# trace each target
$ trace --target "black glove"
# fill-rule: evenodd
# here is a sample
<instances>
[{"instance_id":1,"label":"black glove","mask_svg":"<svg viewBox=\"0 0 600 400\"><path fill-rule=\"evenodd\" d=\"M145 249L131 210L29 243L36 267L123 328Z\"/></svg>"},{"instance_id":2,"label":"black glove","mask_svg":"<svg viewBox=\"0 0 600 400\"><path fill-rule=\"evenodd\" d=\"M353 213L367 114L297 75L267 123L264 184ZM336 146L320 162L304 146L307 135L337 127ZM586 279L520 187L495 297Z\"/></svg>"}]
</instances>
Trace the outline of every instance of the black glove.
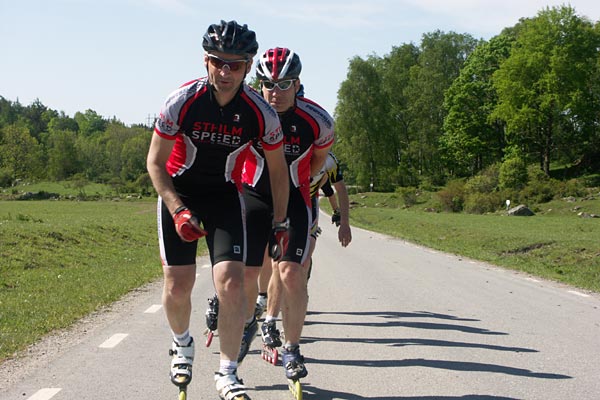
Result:
<instances>
[{"instance_id":1,"label":"black glove","mask_svg":"<svg viewBox=\"0 0 600 400\"><path fill-rule=\"evenodd\" d=\"M271 233L269 239L269 249L268 247L269 256L275 261L279 261L287 251L288 244L289 240L289 218L287 218L281 222L273 222Z\"/></svg>"},{"instance_id":2,"label":"black glove","mask_svg":"<svg viewBox=\"0 0 600 400\"><path fill-rule=\"evenodd\" d=\"M339 209L337 209L333 211L331 218L332 224L335 224L337 228L338 226L339 228L341 221L341 215Z\"/></svg>"}]
</instances>

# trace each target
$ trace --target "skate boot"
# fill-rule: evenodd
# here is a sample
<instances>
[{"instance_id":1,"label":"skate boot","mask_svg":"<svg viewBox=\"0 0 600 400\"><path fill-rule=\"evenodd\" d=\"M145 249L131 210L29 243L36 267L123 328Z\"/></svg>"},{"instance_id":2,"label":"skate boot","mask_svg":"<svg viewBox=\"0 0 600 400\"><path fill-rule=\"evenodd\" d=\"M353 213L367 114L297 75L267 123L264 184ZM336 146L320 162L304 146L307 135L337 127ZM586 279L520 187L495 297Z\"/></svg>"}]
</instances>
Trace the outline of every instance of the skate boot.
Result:
<instances>
[{"instance_id":1,"label":"skate boot","mask_svg":"<svg viewBox=\"0 0 600 400\"><path fill-rule=\"evenodd\" d=\"M254 314L256 319L260 319L264 313L266 309L267 305L267 296L263 295L259 295L257 298L256 303L255 312Z\"/></svg>"},{"instance_id":2,"label":"skate boot","mask_svg":"<svg viewBox=\"0 0 600 400\"><path fill-rule=\"evenodd\" d=\"M246 388L244 385L242 380L237 377L237 374L224 375L220 372L216 372L214 378L217 390L221 399L224 400L250 400L250 397L246 393Z\"/></svg>"},{"instance_id":3,"label":"skate boot","mask_svg":"<svg viewBox=\"0 0 600 400\"><path fill-rule=\"evenodd\" d=\"M255 338L258 330L258 324L256 318L253 318L252 322L249 323L245 326L242 339L240 350L238 357L238 363L241 363L247 354L250 348L252 342Z\"/></svg>"},{"instance_id":4,"label":"skate boot","mask_svg":"<svg viewBox=\"0 0 600 400\"><path fill-rule=\"evenodd\" d=\"M274 321L264 322L261 327L261 332L263 344L271 348L280 347L282 344L279 331L276 327L276 321L272 320Z\"/></svg>"},{"instance_id":5,"label":"skate boot","mask_svg":"<svg viewBox=\"0 0 600 400\"><path fill-rule=\"evenodd\" d=\"M213 297L208 299L208 307L205 314L206 320L206 325L209 331L217 331L218 313L219 303L216 293Z\"/></svg>"},{"instance_id":6,"label":"skate boot","mask_svg":"<svg viewBox=\"0 0 600 400\"><path fill-rule=\"evenodd\" d=\"M287 379L291 380L296 381L307 376L308 374L304 364L304 357L300 353L299 347L297 344L296 346L284 347L282 354L282 364L285 370L286 375Z\"/></svg>"},{"instance_id":7,"label":"skate boot","mask_svg":"<svg viewBox=\"0 0 600 400\"><path fill-rule=\"evenodd\" d=\"M195 350L193 338L192 338L188 346L181 346L174 341L173 341L171 349L168 354L172 356L171 365L170 378L173 383L174 384L180 387L185 387L192 381L192 365L193 363Z\"/></svg>"},{"instance_id":8,"label":"skate boot","mask_svg":"<svg viewBox=\"0 0 600 400\"><path fill-rule=\"evenodd\" d=\"M280 336L279 330L276 329L276 321L272 320L274 321L264 322L261 327L261 330L263 345L261 352L261 358L269 363L273 365L277 365L279 357L279 353L277 349L282 344Z\"/></svg>"}]
</instances>

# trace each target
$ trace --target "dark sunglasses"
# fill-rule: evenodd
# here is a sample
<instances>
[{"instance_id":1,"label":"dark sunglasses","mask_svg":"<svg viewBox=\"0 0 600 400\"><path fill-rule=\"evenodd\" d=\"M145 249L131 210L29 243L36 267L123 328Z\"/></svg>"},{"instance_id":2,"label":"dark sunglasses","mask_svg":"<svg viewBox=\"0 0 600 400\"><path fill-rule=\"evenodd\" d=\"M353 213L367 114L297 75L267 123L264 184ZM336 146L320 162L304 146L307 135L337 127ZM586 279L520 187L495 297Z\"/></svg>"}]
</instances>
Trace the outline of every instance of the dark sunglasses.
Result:
<instances>
[{"instance_id":1,"label":"dark sunglasses","mask_svg":"<svg viewBox=\"0 0 600 400\"><path fill-rule=\"evenodd\" d=\"M262 81L262 85L269 91L272 91L276 87L283 91L288 90L293 84L295 80L296 79L289 79L287 80L283 80L278 82L274 82L266 80Z\"/></svg>"},{"instance_id":2,"label":"dark sunglasses","mask_svg":"<svg viewBox=\"0 0 600 400\"><path fill-rule=\"evenodd\" d=\"M237 71L246 66L246 64L248 61L247 59L227 60L222 59L217 56L212 54L208 54L210 64L218 69L223 69L226 65L230 71Z\"/></svg>"}]
</instances>

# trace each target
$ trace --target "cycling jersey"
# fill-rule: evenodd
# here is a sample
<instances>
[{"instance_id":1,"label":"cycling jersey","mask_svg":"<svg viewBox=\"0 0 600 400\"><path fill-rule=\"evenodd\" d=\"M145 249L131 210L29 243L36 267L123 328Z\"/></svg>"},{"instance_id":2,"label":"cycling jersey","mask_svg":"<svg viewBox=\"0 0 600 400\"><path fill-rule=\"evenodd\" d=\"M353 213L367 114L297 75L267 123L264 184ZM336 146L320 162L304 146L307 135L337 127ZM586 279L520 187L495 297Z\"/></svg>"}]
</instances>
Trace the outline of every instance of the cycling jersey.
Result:
<instances>
[{"instance_id":1,"label":"cycling jersey","mask_svg":"<svg viewBox=\"0 0 600 400\"><path fill-rule=\"evenodd\" d=\"M334 184L338 182L343 180L343 175L340 166L339 162L333 153L329 151L327 159L325 163L324 168L328 176L328 179L331 184Z\"/></svg>"},{"instance_id":2,"label":"cycling jersey","mask_svg":"<svg viewBox=\"0 0 600 400\"><path fill-rule=\"evenodd\" d=\"M164 138L176 141L166 167L173 180L177 192L184 195L202 194L201 186L206 185L212 186L232 182L241 189L241 173L244 160L249 146L254 141L267 149L274 149L283 144L283 136L277 114L255 90L244 84L231 102L224 106L217 104L206 76L185 84L171 94L162 109L155 125L155 133Z\"/></svg>"},{"instance_id":3,"label":"cycling jersey","mask_svg":"<svg viewBox=\"0 0 600 400\"><path fill-rule=\"evenodd\" d=\"M307 256L310 242L310 229L312 225L311 204L309 188L310 174L310 161L315 148L324 148L330 146L334 138L333 120L325 110L315 103L305 98L297 98L295 107L280 116L284 138L284 151L290 174L290 201L287 214L290 219L290 233L288 250L282 259L303 264ZM243 172L244 194L247 203L248 243L247 266L261 266L272 218L271 194L268 170L264 166L264 158L261 144L257 143L247 157Z\"/></svg>"},{"instance_id":4,"label":"cycling jersey","mask_svg":"<svg viewBox=\"0 0 600 400\"><path fill-rule=\"evenodd\" d=\"M343 180L343 175L340 166L339 162L333 153L329 151L324 167L321 171L321 176L327 172L328 178L322 186L321 189L326 197L331 197L334 193L332 185Z\"/></svg>"},{"instance_id":5,"label":"cycling jersey","mask_svg":"<svg viewBox=\"0 0 600 400\"><path fill-rule=\"evenodd\" d=\"M276 149L283 145L283 135L277 113L255 90L243 83L232 100L225 106L220 106L216 100L206 77L186 83L169 95L156 122L154 132L162 138L176 141L166 165L166 170L172 178L175 189L182 201L199 220L207 232L206 240L212 264L229 260L245 262L247 234L245 220L245 205L242 193L242 169L245 158L252 143L256 142L266 149ZM160 250L164 265L187 265L195 263L197 241L190 243L183 242L176 233L172 218L159 196L158 213Z\"/></svg>"},{"instance_id":6,"label":"cycling jersey","mask_svg":"<svg viewBox=\"0 0 600 400\"><path fill-rule=\"evenodd\" d=\"M284 152L289 168L292 187L300 188L307 205L310 205L309 187L310 175L310 162L314 148L324 148L330 146L334 138L334 125L332 117L319 105L306 98L296 98L296 106L280 116L284 138ZM268 173L264 165L262 150L263 143L258 142L247 159L244 167L243 182L262 195L270 195L270 187Z\"/></svg>"}]
</instances>

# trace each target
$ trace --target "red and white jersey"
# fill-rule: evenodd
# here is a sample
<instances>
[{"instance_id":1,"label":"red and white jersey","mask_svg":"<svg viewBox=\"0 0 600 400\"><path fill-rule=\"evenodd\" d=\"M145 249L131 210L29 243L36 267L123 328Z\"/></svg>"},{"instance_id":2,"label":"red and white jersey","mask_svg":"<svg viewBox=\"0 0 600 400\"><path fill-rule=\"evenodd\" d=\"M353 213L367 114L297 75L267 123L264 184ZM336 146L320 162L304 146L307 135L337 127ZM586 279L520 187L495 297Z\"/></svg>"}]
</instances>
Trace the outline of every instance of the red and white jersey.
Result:
<instances>
[{"instance_id":1,"label":"red and white jersey","mask_svg":"<svg viewBox=\"0 0 600 400\"><path fill-rule=\"evenodd\" d=\"M216 101L206 77L185 84L169 95L156 122L154 133L166 139L175 140L175 145L166 165L168 173L172 176L176 190L182 194L201 193L199 186L218 186L227 182L234 182L240 189L243 164L251 144L255 142L268 149L275 149L283 144L283 135L277 113L255 90L244 84L231 102L222 107Z\"/></svg>"},{"instance_id":2,"label":"red and white jersey","mask_svg":"<svg viewBox=\"0 0 600 400\"><path fill-rule=\"evenodd\" d=\"M315 148L324 148L330 146L334 139L334 125L333 118L320 106L314 102L303 97L296 97L296 106L284 113L279 115L282 127L284 139L284 151L290 174L291 182L294 187L300 188L309 205L310 161ZM264 167L261 145L257 144L247 159L244 167L243 182L257 191L265 195L270 195L270 189L268 173Z\"/></svg>"}]
</instances>

